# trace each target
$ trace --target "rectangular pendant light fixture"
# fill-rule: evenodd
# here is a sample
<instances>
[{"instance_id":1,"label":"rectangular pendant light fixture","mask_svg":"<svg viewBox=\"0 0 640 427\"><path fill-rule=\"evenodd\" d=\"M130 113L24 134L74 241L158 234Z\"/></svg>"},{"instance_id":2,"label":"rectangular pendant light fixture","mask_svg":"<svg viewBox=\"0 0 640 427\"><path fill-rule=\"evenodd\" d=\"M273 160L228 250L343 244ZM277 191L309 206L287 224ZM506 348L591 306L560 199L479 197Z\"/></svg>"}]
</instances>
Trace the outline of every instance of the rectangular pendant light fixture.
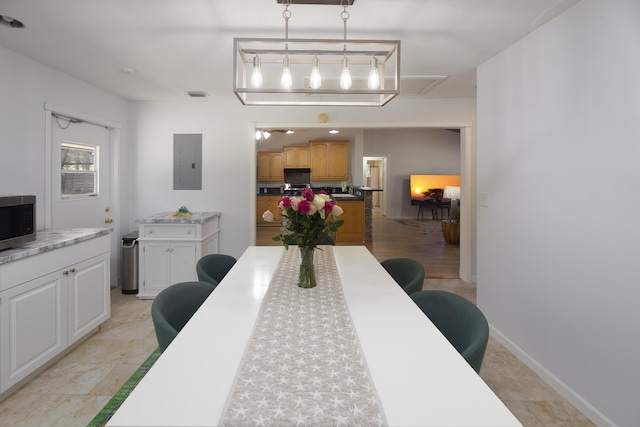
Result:
<instances>
[{"instance_id":1,"label":"rectangular pendant light fixture","mask_svg":"<svg viewBox=\"0 0 640 427\"><path fill-rule=\"evenodd\" d=\"M291 15L289 7L295 0L282 0L285 10L282 15L285 19L285 38L234 38L233 81L233 91L244 105L286 105L383 106L400 93L400 40L351 40L347 38L348 5L352 3L346 0L325 0L326 4L340 4L344 9L340 16L344 23L344 39L297 39L288 37L288 21ZM318 0L312 0L316 5Z\"/></svg>"}]
</instances>

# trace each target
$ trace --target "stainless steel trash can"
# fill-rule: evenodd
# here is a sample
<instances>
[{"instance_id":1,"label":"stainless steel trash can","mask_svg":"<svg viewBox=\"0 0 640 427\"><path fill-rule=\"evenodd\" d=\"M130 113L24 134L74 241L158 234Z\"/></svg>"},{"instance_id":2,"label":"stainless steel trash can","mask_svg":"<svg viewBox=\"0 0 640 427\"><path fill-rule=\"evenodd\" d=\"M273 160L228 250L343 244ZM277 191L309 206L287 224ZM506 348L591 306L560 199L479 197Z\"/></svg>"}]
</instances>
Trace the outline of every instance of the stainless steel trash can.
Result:
<instances>
[{"instance_id":1,"label":"stainless steel trash can","mask_svg":"<svg viewBox=\"0 0 640 427\"><path fill-rule=\"evenodd\" d=\"M140 232L137 231L126 234L122 238L121 246L122 250L122 294L138 294L138 242L137 240Z\"/></svg>"}]
</instances>

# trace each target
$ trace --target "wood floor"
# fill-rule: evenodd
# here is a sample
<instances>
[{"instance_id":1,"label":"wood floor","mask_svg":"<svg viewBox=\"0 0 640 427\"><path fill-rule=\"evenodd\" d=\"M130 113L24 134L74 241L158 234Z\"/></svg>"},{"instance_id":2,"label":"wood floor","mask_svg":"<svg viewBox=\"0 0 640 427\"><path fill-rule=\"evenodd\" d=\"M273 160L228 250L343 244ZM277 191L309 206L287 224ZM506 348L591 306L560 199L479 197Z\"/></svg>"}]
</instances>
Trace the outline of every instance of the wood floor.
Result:
<instances>
[{"instance_id":1,"label":"wood floor","mask_svg":"<svg viewBox=\"0 0 640 427\"><path fill-rule=\"evenodd\" d=\"M389 219L383 216L380 209L374 208L373 212L373 242L364 244L379 262L389 258L411 258L423 263L427 278L459 278L459 246L447 245L442 236L440 221L430 219L418 220L414 219L400 220ZM256 244L260 246L280 245L280 242L274 242L270 239L279 232L279 228L259 226L256 233Z\"/></svg>"}]
</instances>

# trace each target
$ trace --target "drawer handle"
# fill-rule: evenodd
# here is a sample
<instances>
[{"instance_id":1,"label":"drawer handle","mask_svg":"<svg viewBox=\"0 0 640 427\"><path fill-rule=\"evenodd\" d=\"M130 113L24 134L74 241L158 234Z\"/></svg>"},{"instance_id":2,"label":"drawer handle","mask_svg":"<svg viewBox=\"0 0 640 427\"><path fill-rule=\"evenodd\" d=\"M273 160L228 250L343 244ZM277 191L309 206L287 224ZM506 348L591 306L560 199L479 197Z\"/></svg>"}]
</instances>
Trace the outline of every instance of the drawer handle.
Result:
<instances>
[{"instance_id":1,"label":"drawer handle","mask_svg":"<svg viewBox=\"0 0 640 427\"><path fill-rule=\"evenodd\" d=\"M191 230L187 230L187 234L191 234Z\"/></svg>"},{"instance_id":2,"label":"drawer handle","mask_svg":"<svg viewBox=\"0 0 640 427\"><path fill-rule=\"evenodd\" d=\"M75 273L76 271L76 269L75 268L71 268L70 271L70 273Z\"/></svg>"},{"instance_id":3,"label":"drawer handle","mask_svg":"<svg viewBox=\"0 0 640 427\"><path fill-rule=\"evenodd\" d=\"M149 230L148 233L149 234L153 234L153 230Z\"/></svg>"}]
</instances>

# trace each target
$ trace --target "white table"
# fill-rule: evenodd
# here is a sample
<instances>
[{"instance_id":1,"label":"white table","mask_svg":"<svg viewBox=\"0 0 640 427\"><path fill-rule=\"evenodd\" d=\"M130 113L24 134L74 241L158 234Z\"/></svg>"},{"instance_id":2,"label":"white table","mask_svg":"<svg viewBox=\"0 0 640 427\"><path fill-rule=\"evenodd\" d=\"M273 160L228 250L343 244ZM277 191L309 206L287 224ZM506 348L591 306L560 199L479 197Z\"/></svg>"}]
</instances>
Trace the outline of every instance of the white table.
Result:
<instances>
[{"instance_id":1,"label":"white table","mask_svg":"<svg viewBox=\"0 0 640 427\"><path fill-rule=\"evenodd\" d=\"M363 246L335 246L333 249L345 297L377 392L389 426L521 426L517 420L482 380ZM109 422L107 426L214 426L218 423L269 283L284 249L280 247L250 247L163 354Z\"/></svg>"}]
</instances>

